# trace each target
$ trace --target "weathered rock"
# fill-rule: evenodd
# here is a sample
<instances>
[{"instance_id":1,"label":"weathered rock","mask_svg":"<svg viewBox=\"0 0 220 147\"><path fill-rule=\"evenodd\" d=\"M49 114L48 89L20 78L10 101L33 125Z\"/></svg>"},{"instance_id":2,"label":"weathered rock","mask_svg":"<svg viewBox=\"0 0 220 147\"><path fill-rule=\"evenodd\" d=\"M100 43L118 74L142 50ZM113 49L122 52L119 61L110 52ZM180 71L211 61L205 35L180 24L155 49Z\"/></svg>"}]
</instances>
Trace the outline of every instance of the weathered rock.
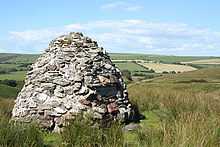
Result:
<instances>
[{"instance_id":1,"label":"weathered rock","mask_svg":"<svg viewBox=\"0 0 220 147\"><path fill-rule=\"evenodd\" d=\"M87 37L85 37L80 33L74 33L74 32L67 35L64 35L52 40L44 54L39 57L36 62L30 67L26 78L25 85L19 94L15 102L16 102L12 114L12 120L29 122L37 120L41 126L50 130L59 130L59 128L63 126L66 118L70 119L75 117L76 114L81 113L92 113L93 117L99 119L103 119L109 116L112 118L125 120L129 119L132 109L131 105L129 102L126 87L123 81L120 70L111 62L110 58L103 49L102 47L98 47L97 42Z\"/></svg>"},{"instance_id":2,"label":"weathered rock","mask_svg":"<svg viewBox=\"0 0 220 147\"><path fill-rule=\"evenodd\" d=\"M124 126L122 130L126 132L136 130L141 127L140 126L140 125L136 123L131 123L129 124Z\"/></svg>"}]
</instances>

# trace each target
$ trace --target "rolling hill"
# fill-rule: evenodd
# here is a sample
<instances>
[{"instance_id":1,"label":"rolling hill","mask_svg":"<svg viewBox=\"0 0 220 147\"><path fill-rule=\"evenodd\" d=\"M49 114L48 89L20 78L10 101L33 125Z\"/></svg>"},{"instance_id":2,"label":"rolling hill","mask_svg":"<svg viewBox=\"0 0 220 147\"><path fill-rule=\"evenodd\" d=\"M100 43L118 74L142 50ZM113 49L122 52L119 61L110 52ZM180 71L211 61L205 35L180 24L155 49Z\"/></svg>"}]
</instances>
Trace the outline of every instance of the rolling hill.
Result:
<instances>
[{"instance_id":1,"label":"rolling hill","mask_svg":"<svg viewBox=\"0 0 220 147\"><path fill-rule=\"evenodd\" d=\"M219 64L220 66L220 59L218 58L214 59L208 59L198 60L186 62L181 62L184 64L201 64L214 65L218 65Z\"/></svg>"},{"instance_id":2,"label":"rolling hill","mask_svg":"<svg viewBox=\"0 0 220 147\"><path fill-rule=\"evenodd\" d=\"M160 55L156 55L138 54L120 53L110 53L109 55L111 56L112 60L144 60L161 62L166 63L170 63L185 62L189 62L197 60L201 60L214 59L220 59L220 57L202 56L174 56ZM0 53L0 63L30 63L34 62L39 55L37 54L18 54L4 53Z\"/></svg>"}]
</instances>

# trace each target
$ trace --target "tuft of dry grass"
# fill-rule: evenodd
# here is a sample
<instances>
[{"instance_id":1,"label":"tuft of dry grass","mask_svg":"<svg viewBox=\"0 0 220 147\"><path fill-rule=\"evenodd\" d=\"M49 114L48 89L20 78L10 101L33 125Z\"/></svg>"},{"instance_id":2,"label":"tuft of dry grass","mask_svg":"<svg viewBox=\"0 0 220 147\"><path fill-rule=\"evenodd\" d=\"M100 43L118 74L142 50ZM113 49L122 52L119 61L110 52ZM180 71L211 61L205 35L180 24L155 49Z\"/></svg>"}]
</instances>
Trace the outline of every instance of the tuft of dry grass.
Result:
<instances>
[{"instance_id":1,"label":"tuft of dry grass","mask_svg":"<svg viewBox=\"0 0 220 147\"><path fill-rule=\"evenodd\" d=\"M11 112L14 105L14 100L12 99L1 99L0 97L0 116L12 117L11 116Z\"/></svg>"}]
</instances>

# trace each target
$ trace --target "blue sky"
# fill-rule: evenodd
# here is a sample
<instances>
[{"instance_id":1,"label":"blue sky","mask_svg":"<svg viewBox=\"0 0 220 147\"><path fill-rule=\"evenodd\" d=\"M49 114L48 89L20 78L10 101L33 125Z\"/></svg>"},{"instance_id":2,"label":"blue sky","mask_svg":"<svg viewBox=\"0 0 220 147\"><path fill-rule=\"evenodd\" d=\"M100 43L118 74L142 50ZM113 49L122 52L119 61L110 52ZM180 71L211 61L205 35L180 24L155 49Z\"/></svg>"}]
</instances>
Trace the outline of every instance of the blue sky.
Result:
<instances>
[{"instance_id":1,"label":"blue sky","mask_svg":"<svg viewBox=\"0 0 220 147\"><path fill-rule=\"evenodd\" d=\"M180 55L208 55L220 56L220 21L219 17L220 11L220 1L216 0L127 0L81 0L79 1L73 0L1 0L0 11L0 16L1 20L0 27L0 52L31 53L41 53L48 45L49 41L58 36L73 31L79 31L95 39L109 52L123 52L153 54Z\"/></svg>"}]
</instances>

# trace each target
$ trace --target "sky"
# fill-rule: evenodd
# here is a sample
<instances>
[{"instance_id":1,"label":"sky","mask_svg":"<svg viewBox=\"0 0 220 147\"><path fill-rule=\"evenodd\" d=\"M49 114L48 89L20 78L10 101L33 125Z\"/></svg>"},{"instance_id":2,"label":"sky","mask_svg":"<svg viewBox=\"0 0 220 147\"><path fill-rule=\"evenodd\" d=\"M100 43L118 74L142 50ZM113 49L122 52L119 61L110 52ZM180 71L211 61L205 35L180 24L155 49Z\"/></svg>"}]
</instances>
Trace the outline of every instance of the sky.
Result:
<instances>
[{"instance_id":1,"label":"sky","mask_svg":"<svg viewBox=\"0 0 220 147\"><path fill-rule=\"evenodd\" d=\"M69 32L83 32L83 34L97 40L100 46L104 47L108 52L121 53L137 53L152 54L198 56L220 56L220 21L219 17L220 11L220 0L0 0L0 53L28 53L32 54L41 53L48 47L48 43L53 39Z\"/></svg>"}]
</instances>

